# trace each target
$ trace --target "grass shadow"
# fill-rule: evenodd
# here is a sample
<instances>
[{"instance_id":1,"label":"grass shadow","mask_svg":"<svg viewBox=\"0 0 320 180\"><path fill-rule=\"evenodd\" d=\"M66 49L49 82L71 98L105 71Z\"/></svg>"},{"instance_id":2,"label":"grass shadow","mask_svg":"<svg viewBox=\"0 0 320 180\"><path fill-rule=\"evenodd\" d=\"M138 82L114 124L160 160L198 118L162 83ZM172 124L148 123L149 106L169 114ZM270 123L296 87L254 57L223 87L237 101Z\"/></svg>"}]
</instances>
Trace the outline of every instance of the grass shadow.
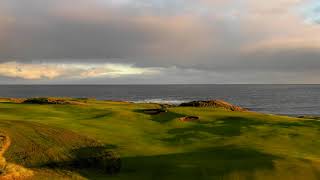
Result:
<instances>
[{"instance_id":1,"label":"grass shadow","mask_svg":"<svg viewBox=\"0 0 320 180\"><path fill-rule=\"evenodd\" d=\"M133 179L193 179L195 178L200 179L218 179L230 173L234 172L245 171L253 174L255 170L272 170L274 167L274 160L279 159L279 157L261 152L257 150L243 147L229 146L225 146L221 147L217 147L200 150L196 152L173 154L156 156L144 157L132 157L123 159L123 168L119 179L124 179L128 178Z\"/></svg>"},{"instance_id":2,"label":"grass shadow","mask_svg":"<svg viewBox=\"0 0 320 180\"><path fill-rule=\"evenodd\" d=\"M84 147L72 150L70 154L72 158L68 160L55 162L51 162L41 165L40 168L46 168L59 170L67 170L77 172L85 177L87 175L81 173L86 172L96 173L104 175L113 175L119 173L121 166L121 161L120 156L113 150L118 147L114 145L103 145L105 146L100 146ZM91 177L86 177L89 178Z\"/></svg>"},{"instance_id":3,"label":"grass shadow","mask_svg":"<svg viewBox=\"0 0 320 180\"><path fill-rule=\"evenodd\" d=\"M302 122L280 122L272 124L273 126L277 126L283 128L299 127L311 127L311 126L307 124L309 123L304 122L300 121Z\"/></svg>"},{"instance_id":4,"label":"grass shadow","mask_svg":"<svg viewBox=\"0 0 320 180\"><path fill-rule=\"evenodd\" d=\"M152 115L145 113L146 110L149 110L147 109L138 109L140 110L136 110L133 112L142 113L148 115L150 115L152 121L158 122L160 123L164 123L169 122L173 120L178 118L185 117L185 115L169 111L165 112L162 112L158 114Z\"/></svg>"},{"instance_id":5,"label":"grass shadow","mask_svg":"<svg viewBox=\"0 0 320 180\"><path fill-rule=\"evenodd\" d=\"M249 128L254 128L261 125L266 126L272 126L276 128L286 128L305 127L309 127L314 126L315 122L305 122L303 121L299 122L293 121L295 122L269 122L252 118L248 118L238 117L230 116L232 117L225 117L217 119L214 121L201 121L190 126L183 128L170 129L167 133L169 134L169 137L162 139L164 141L170 144L186 144L191 143L195 141L201 140L210 136L229 137L240 136L245 131Z\"/></svg>"},{"instance_id":6,"label":"grass shadow","mask_svg":"<svg viewBox=\"0 0 320 180\"><path fill-rule=\"evenodd\" d=\"M184 128L178 128L169 130L168 133L170 137L162 139L162 140L167 142L171 144L184 144L203 139L211 135L215 135L223 137L227 137L240 136L243 128L249 128L256 125L260 125L265 124L264 122L240 117L227 117L216 120L218 121L200 122L191 126Z\"/></svg>"},{"instance_id":7,"label":"grass shadow","mask_svg":"<svg viewBox=\"0 0 320 180\"><path fill-rule=\"evenodd\" d=\"M111 112L102 113L91 116L93 117L90 118L97 119L109 117L112 117L113 113L114 112L109 111Z\"/></svg>"}]
</instances>

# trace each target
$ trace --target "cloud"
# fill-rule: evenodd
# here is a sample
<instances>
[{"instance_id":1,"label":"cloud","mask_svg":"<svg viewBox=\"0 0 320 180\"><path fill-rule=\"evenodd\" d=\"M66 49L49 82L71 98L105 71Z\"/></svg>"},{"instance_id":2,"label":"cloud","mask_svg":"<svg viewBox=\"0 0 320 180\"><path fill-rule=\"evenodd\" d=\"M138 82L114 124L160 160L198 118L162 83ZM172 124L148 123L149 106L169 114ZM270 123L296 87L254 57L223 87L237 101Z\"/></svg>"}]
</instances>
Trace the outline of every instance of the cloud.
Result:
<instances>
[{"instance_id":1,"label":"cloud","mask_svg":"<svg viewBox=\"0 0 320 180\"><path fill-rule=\"evenodd\" d=\"M125 76L136 75L148 75L158 73L159 70L155 68L139 68L132 65L126 64L112 64L108 63L102 64L52 64L54 63L46 64L29 64L13 62L9 62L0 64L0 76L14 78L18 78L28 80L54 79L58 78L81 79L88 78L107 77L112 78Z\"/></svg>"},{"instance_id":2,"label":"cloud","mask_svg":"<svg viewBox=\"0 0 320 180\"><path fill-rule=\"evenodd\" d=\"M52 79L62 75L64 71L64 68L52 66L53 65L39 65L25 64L21 64L14 62L10 62L12 63L8 63L0 64L0 75L6 77L19 78L32 80L33 79L40 79L45 78Z\"/></svg>"},{"instance_id":3,"label":"cloud","mask_svg":"<svg viewBox=\"0 0 320 180\"><path fill-rule=\"evenodd\" d=\"M229 77L235 83L248 79L248 83L260 80L249 76L255 74L264 82L277 81L269 78L268 72L284 76L289 83L297 79L292 74L296 73L304 77L300 79L310 79L313 74L308 72L315 67L320 67L319 57L320 45L320 26L316 23L308 23L308 19L300 9L305 6L312 6L313 11L316 7L313 0L271 0L267 1L249 0L242 1L236 0L165 0L161 1L155 0L78 0L76 7L73 0L31 0L24 2L17 0L2 0L0 4L0 62L6 62L11 59L18 59L16 63L30 68L39 69L38 73L33 72L29 79L56 79L73 76L91 79L96 82L98 78L131 76L136 81L141 74L132 72L143 70L153 70L172 73L172 78L177 80L186 81L182 75L185 70L196 77L192 77L193 82L202 81L201 78L210 78L215 77L212 82L219 82L223 78L227 83ZM110 68L104 65L109 64L134 64L131 74L125 74L126 70L121 71L114 67ZM48 69L54 71L50 76L42 73L43 63L31 63L36 61L45 62ZM15 72L10 77L21 78L30 76ZM83 69L75 66L80 65L93 65L92 69ZM69 63L70 69L62 66ZM154 73L150 78L158 79ZM159 78L170 79L164 77L159 73ZM209 77L204 75L213 72ZM234 74L232 79L228 74Z\"/></svg>"},{"instance_id":4,"label":"cloud","mask_svg":"<svg viewBox=\"0 0 320 180\"><path fill-rule=\"evenodd\" d=\"M314 50L320 50L320 37L319 39L310 37L311 38L303 37L291 37L289 38L282 38L270 39L259 42L256 43L250 46L245 47L242 49L243 53L252 53L257 52L275 50L273 51L290 50L303 50L307 49Z\"/></svg>"}]
</instances>

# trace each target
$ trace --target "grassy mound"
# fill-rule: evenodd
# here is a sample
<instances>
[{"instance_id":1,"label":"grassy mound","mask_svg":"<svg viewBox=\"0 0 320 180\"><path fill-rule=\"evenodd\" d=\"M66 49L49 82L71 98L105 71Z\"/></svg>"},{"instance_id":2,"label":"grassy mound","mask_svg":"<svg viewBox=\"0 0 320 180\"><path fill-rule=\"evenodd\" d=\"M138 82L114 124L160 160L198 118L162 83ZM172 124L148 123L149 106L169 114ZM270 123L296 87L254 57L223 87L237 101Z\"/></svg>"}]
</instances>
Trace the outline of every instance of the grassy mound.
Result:
<instances>
[{"instance_id":1,"label":"grassy mound","mask_svg":"<svg viewBox=\"0 0 320 180\"><path fill-rule=\"evenodd\" d=\"M167 107L165 112L154 114L145 113L145 109L162 109L159 104L137 104L131 103L89 100L75 100L87 105L79 106L67 104L50 104L0 103L0 130L11 138L11 145L4 155L7 162L16 164L32 170L34 174L33 179L45 179L49 177L53 179L137 179L141 180L148 179L261 179L319 179L320 175L320 134L320 122L316 120L246 112L231 111L223 108L199 107ZM198 117L197 121L181 121L182 117Z\"/></svg>"},{"instance_id":2,"label":"grassy mound","mask_svg":"<svg viewBox=\"0 0 320 180\"><path fill-rule=\"evenodd\" d=\"M71 131L65 130L60 128L56 128L37 123L24 121L0 121L0 128L6 132L8 132L8 136L10 136L12 140L12 147L6 152L7 160L15 163L23 165L27 167L36 167L41 166L45 164L49 161L61 161L66 160L70 158L66 153L74 149L89 146L95 146L99 143L94 140L90 139L85 136L80 135Z\"/></svg>"},{"instance_id":3,"label":"grassy mound","mask_svg":"<svg viewBox=\"0 0 320 180\"><path fill-rule=\"evenodd\" d=\"M29 177L33 176L33 172L30 170L18 165L10 163L7 163L6 159L3 156L11 144L11 140L10 139L7 135L1 134L0 135L0 179L4 180L21 179L29 178Z\"/></svg>"},{"instance_id":4,"label":"grassy mound","mask_svg":"<svg viewBox=\"0 0 320 180\"><path fill-rule=\"evenodd\" d=\"M23 98L0 98L0 102L5 102L18 103L22 103L27 99Z\"/></svg>"},{"instance_id":5,"label":"grassy mound","mask_svg":"<svg viewBox=\"0 0 320 180\"><path fill-rule=\"evenodd\" d=\"M65 98L61 98L45 97L41 97L37 98L30 98L23 101L23 103L32 104L82 104L78 101L76 101L72 99Z\"/></svg>"},{"instance_id":6,"label":"grassy mound","mask_svg":"<svg viewBox=\"0 0 320 180\"><path fill-rule=\"evenodd\" d=\"M89 164L81 168L95 168L104 170L106 173L113 174L118 173L121 167L120 158L107 147L101 145L102 143L71 131L59 128L52 127L37 123L22 121L0 121L0 129L8 133L13 138L11 143L13 148L10 148L6 154L7 161L13 163L5 163L5 166L2 166L3 174L0 179L9 179L16 178L20 176L33 175L33 172L21 166L15 164L19 164L29 168L35 169L36 173L38 168L40 168L51 169L49 168L71 171L75 169L75 163L81 162L83 164L85 158L86 160L95 158L95 163ZM87 148L88 149L93 149L100 146L100 150L104 152L98 155L90 150L84 157L83 154L75 153ZM4 153L9 146L6 142L2 147L7 147L0 152ZM3 161L0 162L6 162L3 157ZM7 138L8 136L2 136Z\"/></svg>"},{"instance_id":7,"label":"grassy mound","mask_svg":"<svg viewBox=\"0 0 320 180\"><path fill-rule=\"evenodd\" d=\"M220 100L210 100L206 101L195 101L184 103L183 103L179 106L186 107L208 107L217 108L221 108L232 111L238 111L240 112L247 111L247 109L234 105L231 104L227 102Z\"/></svg>"}]
</instances>

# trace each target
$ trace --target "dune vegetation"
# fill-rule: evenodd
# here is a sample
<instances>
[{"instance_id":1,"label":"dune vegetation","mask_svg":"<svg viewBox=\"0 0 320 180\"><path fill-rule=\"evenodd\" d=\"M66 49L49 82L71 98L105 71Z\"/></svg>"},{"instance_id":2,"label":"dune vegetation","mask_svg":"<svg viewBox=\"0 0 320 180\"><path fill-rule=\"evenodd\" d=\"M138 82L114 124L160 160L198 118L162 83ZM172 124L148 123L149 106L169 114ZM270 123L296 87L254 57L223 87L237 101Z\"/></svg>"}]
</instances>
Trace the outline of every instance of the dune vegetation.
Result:
<instances>
[{"instance_id":1,"label":"dune vegetation","mask_svg":"<svg viewBox=\"0 0 320 180\"><path fill-rule=\"evenodd\" d=\"M223 108L201 107L174 107L155 104L137 104L125 102L100 101L92 99L68 99L66 104L62 98L57 101L51 99L49 104L44 98L39 104L37 99L28 100L0 99L0 136L10 138L10 145L1 156L3 162L0 167L0 179L9 173L4 166L11 164L18 166L31 174L24 179L134 179L140 180L149 179L169 180L184 179L313 179L320 179L320 122L313 118L297 118L257 113L248 111L239 112L227 110ZM154 109L162 109L157 114Z\"/></svg>"}]
</instances>

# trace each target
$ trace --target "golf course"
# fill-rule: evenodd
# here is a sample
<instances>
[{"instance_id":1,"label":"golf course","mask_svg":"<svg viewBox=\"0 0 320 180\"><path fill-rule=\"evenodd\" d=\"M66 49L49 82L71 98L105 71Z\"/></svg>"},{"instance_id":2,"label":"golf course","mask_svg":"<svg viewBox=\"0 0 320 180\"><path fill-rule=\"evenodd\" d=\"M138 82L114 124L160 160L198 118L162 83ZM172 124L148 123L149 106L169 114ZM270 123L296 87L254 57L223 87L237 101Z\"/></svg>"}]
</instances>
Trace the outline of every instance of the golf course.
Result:
<instances>
[{"instance_id":1,"label":"golf course","mask_svg":"<svg viewBox=\"0 0 320 180\"><path fill-rule=\"evenodd\" d=\"M0 179L99 179L122 180L126 179L135 180L175 180L182 179L187 180L228 179L232 180L305 179L320 179L320 121L316 118L311 117L299 118L230 109L221 106L209 107L174 106L149 103L139 103L65 98L50 104L50 101L38 102L33 99L26 100L3 98L0 102L0 143Z\"/></svg>"}]
</instances>

